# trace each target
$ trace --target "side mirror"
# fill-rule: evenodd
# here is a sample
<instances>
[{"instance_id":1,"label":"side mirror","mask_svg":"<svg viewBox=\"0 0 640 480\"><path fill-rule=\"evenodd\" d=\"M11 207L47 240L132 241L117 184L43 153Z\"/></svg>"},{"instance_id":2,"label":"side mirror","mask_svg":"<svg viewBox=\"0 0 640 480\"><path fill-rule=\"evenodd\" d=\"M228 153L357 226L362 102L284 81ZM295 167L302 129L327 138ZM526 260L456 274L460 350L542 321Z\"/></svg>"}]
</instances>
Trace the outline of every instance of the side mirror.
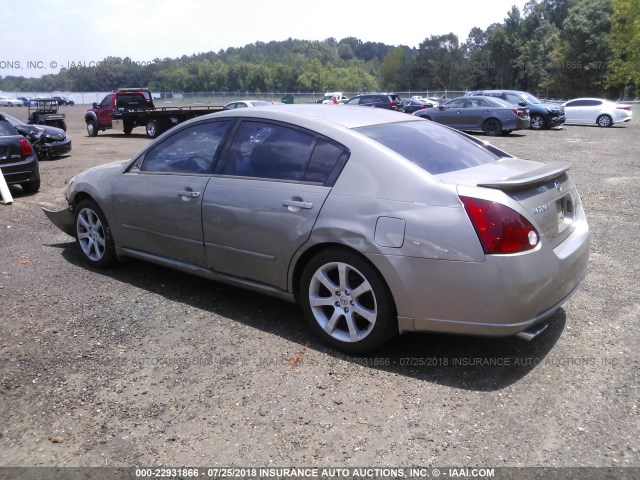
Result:
<instances>
[{"instance_id":1,"label":"side mirror","mask_svg":"<svg viewBox=\"0 0 640 480\"><path fill-rule=\"evenodd\" d=\"M443 105L438 105L438 107L436 107L440 110L443 110L447 108Z\"/></svg>"},{"instance_id":2,"label":"side mirror","mask_svg":"<svg viewBox=\"0 0 640 480\"><path fill-rule=\"evenodd\" d=\"M527 103L523 101L522 101L518 103L519 106L524 107L528 104Z\"/></svg>"},{"instance_id":3,"label":"side mirror","mask_svg":"<svg viewBox=\"0 0 640 480\"><path fill-rule=\"evenodd\" d=\"M92 104L92 108L95 109L99 108L98 107L98 106L97 102L93 102Z\"/></svg>"}]
</instances>

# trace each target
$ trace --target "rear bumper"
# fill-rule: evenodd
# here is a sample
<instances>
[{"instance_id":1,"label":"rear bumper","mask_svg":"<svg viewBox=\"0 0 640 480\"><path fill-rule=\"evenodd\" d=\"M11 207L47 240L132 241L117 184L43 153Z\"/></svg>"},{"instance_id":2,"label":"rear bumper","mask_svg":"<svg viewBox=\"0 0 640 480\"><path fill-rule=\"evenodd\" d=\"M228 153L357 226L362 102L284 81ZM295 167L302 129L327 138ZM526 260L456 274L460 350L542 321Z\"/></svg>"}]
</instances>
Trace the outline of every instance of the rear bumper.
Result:
<instances>
[{"instance_id":1,"label":"rear bumper","mask_svg":"<svg viewBox=\"0 0 640 480\"><path fill-rule=\"evenodd\" d=\"M43 211L50 221L55 225L62 231L75 238L74 227L74 215L69 208L64 209L56 211L50 210L43 207Z\"/></svg>"},{"instance_id":2,"label":"rear bumper","mask_svg":"<svg viewBox=\"0 0 640 480\"><path fill-rule=\"evenodd\" d=\"M516 121L516 129L519 130L524 129L528 129L530 126L530 118L524 119L517 118Z\"/></svg>"},{"instance_id":3,"label":"rear bumper","mask_svg":"<svg viewBox=\"0 0 640 480\"><path fill-rule=\"evenodd\" d=\"M370 257L388 281L396 304L399 318L399 329L404 332L415 331L492 336L510 336L526 330L552 316L576 290L587 272L591 236L584 216L570 236L554 249L544 240L539 248L519 254L509 255L487 255L484 262L459 262L405 257L401 256L380 258Z\"/></svg>"},{"instance_id":4,"label":"rear bumper","mask_svg":"<svg viewBox=\"0 0 640 480\"><path fill-rule=\"evenodd\" d=\"M18 184L27 182L33 178L37 173L38 170L36 157L34 153L31 157L17 162L9 163L0 163L0 168L6 180L7 184Z\"/></svg>"}]
</instances>

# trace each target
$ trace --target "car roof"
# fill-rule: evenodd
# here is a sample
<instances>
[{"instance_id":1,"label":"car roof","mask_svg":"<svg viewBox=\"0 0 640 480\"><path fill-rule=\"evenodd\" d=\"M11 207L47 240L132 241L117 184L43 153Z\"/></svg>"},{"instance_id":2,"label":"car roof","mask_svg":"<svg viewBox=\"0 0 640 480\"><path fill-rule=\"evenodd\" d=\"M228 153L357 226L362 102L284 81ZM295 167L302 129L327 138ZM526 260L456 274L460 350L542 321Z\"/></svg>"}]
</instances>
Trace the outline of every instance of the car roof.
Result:
<instances>
[{"instance_id":1,"label":"car roof","mask_svg":"<svg viewBox=\"0 0 640 480\"><path fill-rule=\"evenodd\" d=\"M605 101L611 101L606 99L601 98L589 97L578 97L580 98L575 98L568 100L567 101L567 102L579 100L588 100Z\"/></svg>"},{"instance_id":2,"label":"car roof","mask_svg":"<svg viewBox=\"0 0 640 480\"><path fill-rule=\"evenodd\" d=\"M384 109L377 109L361 107L348 107L318 104L305 104L289 105L283 104L281 105L272 105L254 109L228 110L208 115L209 118L218 118L223 116L240 117L256 117L296 124L300 119L314 120L347 128L354 128L387 123L397 123L411 121L424 121L418 117L413 118L406 114Z\"/></svg>"}]
</instances>

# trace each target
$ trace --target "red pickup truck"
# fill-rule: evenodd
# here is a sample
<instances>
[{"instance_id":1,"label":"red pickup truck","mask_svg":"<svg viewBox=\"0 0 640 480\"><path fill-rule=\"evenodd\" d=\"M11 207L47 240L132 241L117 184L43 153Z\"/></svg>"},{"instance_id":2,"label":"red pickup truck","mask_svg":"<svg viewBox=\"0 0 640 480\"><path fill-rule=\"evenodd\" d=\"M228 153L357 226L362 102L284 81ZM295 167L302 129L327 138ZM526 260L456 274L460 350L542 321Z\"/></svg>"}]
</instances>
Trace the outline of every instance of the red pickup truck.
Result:
<instances>
[{"instance_id":1,"label":"red pickup truck","mask_svg":"<svg viewBox=\"0 0 640 480\"><path fill-rule=\"evenodd\" d=\"M154 138L169 128L189 119L223 110L222 105L175 106L156 108L153 102L151 92L145 88L122 88L116 92L107 94L100 103L94 103L91 109L87 110L85 117L88 135L93 137L97 135L100 130L104 131L110 129L122 130L127 135L131 134L134 127L145 127L148 138Z\"/></svg>"}]
</instances>

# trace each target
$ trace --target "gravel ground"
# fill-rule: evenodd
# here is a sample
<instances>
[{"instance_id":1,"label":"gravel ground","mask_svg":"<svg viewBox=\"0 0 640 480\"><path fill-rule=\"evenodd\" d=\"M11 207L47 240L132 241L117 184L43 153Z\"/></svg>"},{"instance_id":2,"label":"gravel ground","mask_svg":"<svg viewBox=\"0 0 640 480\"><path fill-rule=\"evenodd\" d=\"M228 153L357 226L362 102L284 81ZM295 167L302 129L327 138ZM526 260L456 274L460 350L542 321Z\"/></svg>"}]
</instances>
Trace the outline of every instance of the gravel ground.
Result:
<instances>
[{"instance_id":1,"label":"gravel ground","mask_svg":"<svg viewBox=\"0 0 640 480\"><path fill-rule=\"evenodd\" d=\"M102 131L96 139L86 136L83 119L84 106L64 107L74 147L70 156L41 163L43 185L38 195L24 196L16 186L14 205L0 207L0 466L413 466L640 466L639 356L638 352L640 211L639 201L640 124L609 128L575 127L543 132L526 131L490 140L497 146L526 159L568 159L574 162L572 173L582 195L593 236L590 272L580 289L553 318L549 330L530 344L514 338L494 339L418 334L399 337L372 357L354 358L329 350L312 337L297 305L135 261L107 270L93 270L83 263L72 239L52 226L39 207L63 207L65 183L75 174L91 166L130 157L150 141L136 128L132 137ZM25 118L27 110L13 109L10 113Z\"/></svg>"}]
</instances>

